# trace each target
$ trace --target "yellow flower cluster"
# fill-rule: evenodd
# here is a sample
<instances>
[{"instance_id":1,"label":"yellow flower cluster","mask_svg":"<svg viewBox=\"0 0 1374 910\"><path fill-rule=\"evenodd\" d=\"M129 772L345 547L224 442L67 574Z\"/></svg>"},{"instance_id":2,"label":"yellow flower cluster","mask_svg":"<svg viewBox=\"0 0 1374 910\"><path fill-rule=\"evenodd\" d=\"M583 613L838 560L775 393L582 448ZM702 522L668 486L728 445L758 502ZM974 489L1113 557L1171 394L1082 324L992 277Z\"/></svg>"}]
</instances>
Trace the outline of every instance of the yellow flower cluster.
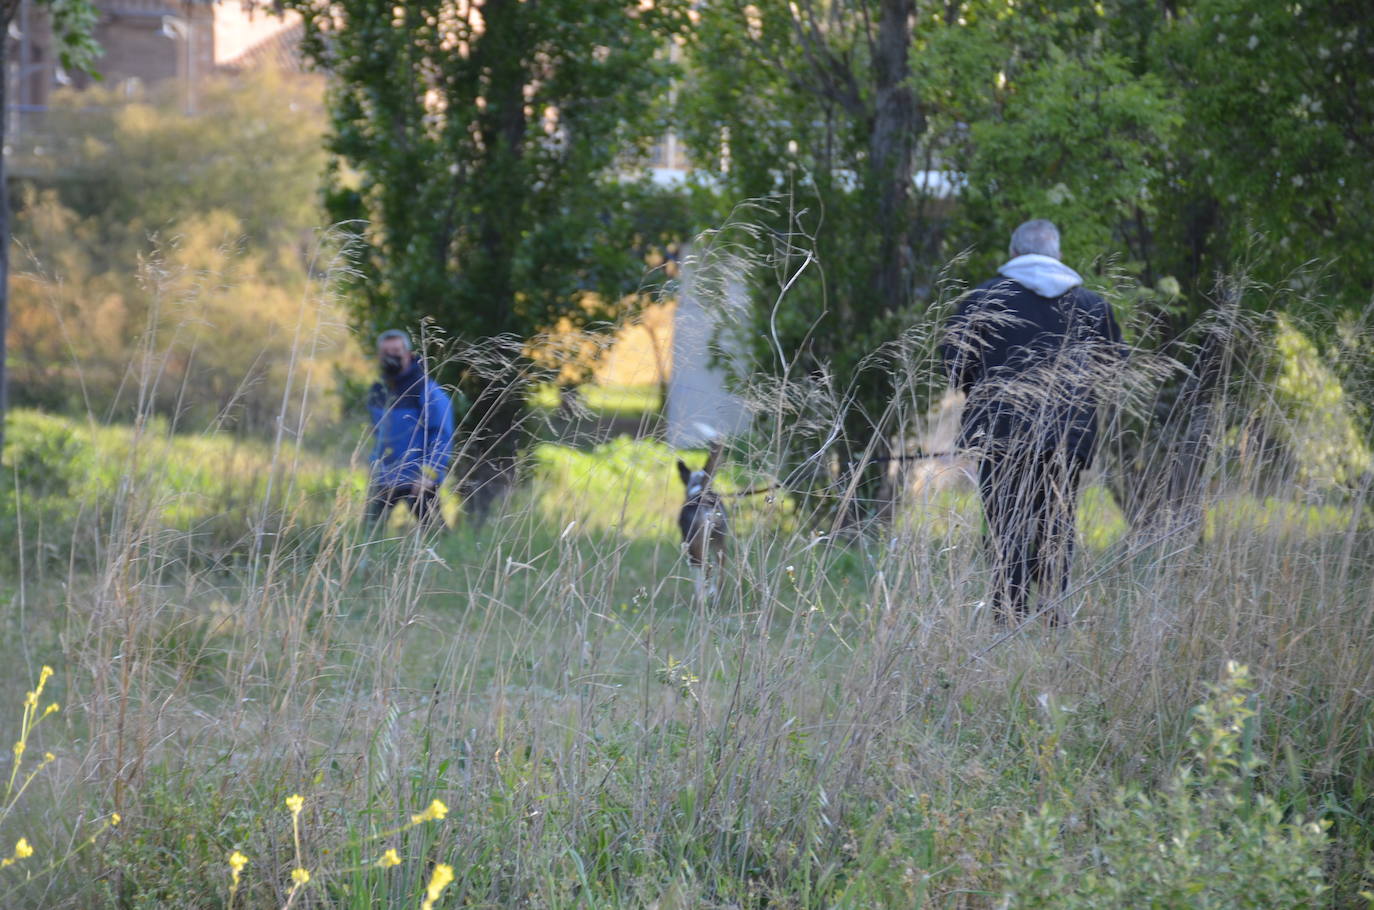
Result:
<instances>
[{"instance_id":1,"label":"yellow flower cluster","mask_svg":"<svg viewBox=\"0 0 1374 910\"><path fill-rule=\"evenodd\" d=\"M442 893L454 879L454 874L452 866L445 864L439 864L435 867L427 887L426 898L422 905L422 910L432 910L435 904Z\"/></svg>"},{"instance_id":2,"label":"yellow flower cluster","mask_svg":"<svg viewBox=\"0 0 1374 910\"><path fill-rule=\"evenodd\" d=\"M238 850L234 850L228 857L227 861L231 872L231 880L228 904L228 909L232 910L235 898L240 885L240 876L242 871L248 863L248 858Z\"/></svg>"},{"instance_id":3,"label":"yellow flower cluster","mask_svg":"<svg viewBox=\"0 0 1374 910\"><path fill-rule=\"evenodd\" d=\"M0 861L0 868L5 868L10 866L21 860L31 857L34 851L26 838L20 838L16 844L12 855Z\"/></svg>"},{"instance_id":4,"label":"yellow flower cluster","mask_svg":"<svg viewBox=\"0 0 1374 910\"><path fill-rule=\"evenodd\" d=\"M14 759L5 794L5 801L12 805L12 801L18 799L15 789L30 735L40 721L59 710L59 705L55 702L48 705L46 709L39 713L38 706L47 682L54 674L53 668L45 665L41 670L38 682L35 688L26 694L23 704L20 735L12 747ZM45 753L42 765L28 776L20 786L18 792L22 793L32 779L35 773L56 758L50 753Z\"/></svg>"},{"instance_id":5,"label":"yellow flower cluster","mask_svg":"<svg viewBox=\"0 0 1374 910\"><path fill-rule=\"evenodd\" d=\"M290 874L292 886L288 895L288 903L292 902L296 893L312 882L312 873L303 860L300 826L300 818L305 806L305 799L300 793L294 793L285 799L285 806L291 814L295 855L295 861ZM373 836L370 840L385 839L427 822L443 820L450 810L440 799L434 799L422 812L410 816L409 824ZM432 910L442 893L454 880L453 867L441 864L435 867L426 889L426 897L422 906L426 910ZM235 850L226 857L231 878L228 905L232 909L240 886L241 874L250 861L241 851ZM403 860L396 848L388 848L370 865L374 868L388 869L403 865ZM114 816L111 824L117 824L118 816ZM355 869L334 871L359 871ZM331 851L324 850L323 856Z\"/></svg>"},{"instance_id":6,"label":"yellow flower cluster","mask_svg":"<svg viewBox=\"0 0 1374 910\"><path fill-rule=\"evenodd\" d=\"M292 795L286 799L285 803L292 815L293 837L295 852L296 865L291 874L293 885L291 891L292 895L310 881L310 872L303 866L299 825L299 818L304 806L304 798L298 793Z\"/></svg>"},{"instance_id":7,"label":"yellow flower cluster","mask_svg":"<svg viewBox=\"0 0 1374 910\"><path fill-rule=\"evenodd\" d=\"M441 801L435 798L424 812L411 816L411 821L412 825L418 825L430 821L441 820L448 814L448 807Z\"/></svg>"},{"instance_id":8,"label":"yellow flower cluster","mask_svg":"<svg viewBox=\"0 0 1374 910\"><path fill-rule=\"evenodd\" d=\"M46 686L55 674L53 668L45 665L41 669L36 685L23 698L19 737L10 748L14 757L4 796L0 798L0 822L6 820L40 772L56 761L57 756L51 751L44 751L39 762L21 775L24 761L35 730L44 719L58 712L61 707L55 702L49 703L46 708L39 710ZM119 825L122 819L118 813L113 813L101 824L96 826L87 837L74 842L64 855L60 855L47 866L45 872L50 872L60 867L88 845L96 843L100 834ZM9 856L0 856L0 869L12 866L33 856L36 851L26 838L19 838Z\"/></svg>"}]
</instances>

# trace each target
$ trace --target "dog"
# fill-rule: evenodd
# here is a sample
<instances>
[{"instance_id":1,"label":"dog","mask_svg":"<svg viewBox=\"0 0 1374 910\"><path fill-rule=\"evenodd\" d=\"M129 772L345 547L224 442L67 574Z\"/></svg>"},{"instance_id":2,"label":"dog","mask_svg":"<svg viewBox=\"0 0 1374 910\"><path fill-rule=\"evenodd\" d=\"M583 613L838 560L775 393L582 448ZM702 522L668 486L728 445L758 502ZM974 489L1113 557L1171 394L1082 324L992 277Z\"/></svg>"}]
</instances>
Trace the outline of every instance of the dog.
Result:
<instances>
[{"instance_id":1,"label":"dog","mask_svg":"<svg viewBox=\"0 0 1374 910\"><path fill-rule=\"evenodd\" d=\"M712 443L703 469L693 471L679 458L677 468L685 488L685 500L679 512L678 523L690 565L697 570L696 586L699 597L703 592L712 597L716 592L712 571L723 563L728 532L728 516L722 497L710 488L723 448L720 441Z\"/></svg>"}]
</instances>

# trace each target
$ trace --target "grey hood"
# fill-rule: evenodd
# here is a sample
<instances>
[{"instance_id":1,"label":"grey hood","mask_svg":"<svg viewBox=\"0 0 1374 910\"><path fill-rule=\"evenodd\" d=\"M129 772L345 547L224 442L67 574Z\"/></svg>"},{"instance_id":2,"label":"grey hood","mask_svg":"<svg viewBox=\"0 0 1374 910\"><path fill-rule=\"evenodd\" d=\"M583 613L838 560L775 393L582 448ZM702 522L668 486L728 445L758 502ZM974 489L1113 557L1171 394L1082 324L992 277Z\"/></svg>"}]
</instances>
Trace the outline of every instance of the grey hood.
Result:
<instances>
[{"instance_id":1,"label":"grey hood","mask_svg":"<svg viewBox=\"0 0 1374 910\"><path fill-rule=\"evenodd\" d=\"M1058 298L1071 289L1083 285L1083 279L1077 272L1052 257L1038 254L1026 254L1015 257L1000 267L999 274L1016 282L1045 298Z\"/></svg>"}]
</instances>

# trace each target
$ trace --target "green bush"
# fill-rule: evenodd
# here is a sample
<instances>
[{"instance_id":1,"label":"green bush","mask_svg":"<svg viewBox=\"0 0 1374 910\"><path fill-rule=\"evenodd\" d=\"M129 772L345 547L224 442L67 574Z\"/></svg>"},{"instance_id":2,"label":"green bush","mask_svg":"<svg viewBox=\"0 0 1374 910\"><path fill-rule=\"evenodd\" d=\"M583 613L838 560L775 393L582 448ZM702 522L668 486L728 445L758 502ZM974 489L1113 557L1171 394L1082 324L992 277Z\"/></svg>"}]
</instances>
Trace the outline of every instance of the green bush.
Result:
<instances>
[{"instance_id":1,"label":"green bush","mask_svg":"<svg viewBox=\"0 0 1374 910\"><path fill-rule=\"evenodd\" d=\"M139 793L138 809L119 836L107 840L100 862L108 872L95 886L94 905L116 906L139 910L143 908L212 907L220 904L226 878L224 857L236 846L245 842L266 824L261 813L254 811L241 796L224 792L202 768L200 773L166 773L156 769Z\"/></svg>"},{"instance_id":2,"label":"green bush","mask_svg":"<svg viewBox=\"0 0 1374 910\"><path fill-rule=\"evenodd\" d=\"M1004 875L1004 908L1099 908L1103 907L1286 908L1317 906L1327 890L1322 869L1328 823L1288 819L1272 799L1254 790L1254 774L1261 762L1251 750L1249 723L1255 712L1247 704L1249 681L1246 667L1229 662L1222 682L1213 687L1211 699L1196 708L1189 736L1189 756L1159 795L1135 787L1118 790L1107 806L1088 819L1066 799L1027 817L1011 845Z\"/></svg>"},{"instance_id":3,"label":"green bush","mask_svg":"<svg viewBox=\"0 0 1374 910\"><path fill-rule=\"evenodd\" d=\"M9 414L4 454L5 482L16 495L0 498L0 536L17 544L0 550L0 567L17 567L21 551L30 564L85 564L97 551L89 542L117 520L127 521L132 514L147 517L150 527L182 532L196 546L187 555L213 560L245 546L255 522L266 522L292 544L313 548L339 515L356 513L352 502L361 496L364 474L336 458L321 456L290 446L277 451L264 442L221 434L178 434L170 432L167 420L153 418L141 427L96 424L20 408ZM69 554L63 549L77 540L84 542Z\"/></svg>"},{"instance_id":4,"label":"green bush","mask_svg":"<svg viewBox=\"0 0 1374 910\"><path fill-rule=\"evenodd\" d=\"M7 450L5 462L14 474L10 479L16 489L38 496L66 496L77 486L89 465L90 457L89 445L79 438L74 427L55 420L32 419L26 414L12 421L6 437Z\"/></svg>"}]
</instances>

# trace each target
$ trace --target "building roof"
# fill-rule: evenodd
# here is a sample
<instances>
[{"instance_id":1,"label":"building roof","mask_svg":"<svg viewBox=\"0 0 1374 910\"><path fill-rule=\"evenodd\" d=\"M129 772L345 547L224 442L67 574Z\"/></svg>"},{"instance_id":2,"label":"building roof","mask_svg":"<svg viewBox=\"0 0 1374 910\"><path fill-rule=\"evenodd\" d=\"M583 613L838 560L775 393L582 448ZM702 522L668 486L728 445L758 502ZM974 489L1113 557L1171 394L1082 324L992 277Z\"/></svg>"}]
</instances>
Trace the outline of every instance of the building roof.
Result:
<instances>
[{"instance_id":1,"label":"building roof","mask_svg":"<svg viewBox=\"0 0 1374 910\"><path fill-rule=\"evenodd\" d=\"M284 72L306 72L306 65L301 50L304 28L300 21L286 26L265 38L253 44L234 56L219 63L218 67L225 70L240 71L271 66Z\"/></svg>"}]
</instances>

